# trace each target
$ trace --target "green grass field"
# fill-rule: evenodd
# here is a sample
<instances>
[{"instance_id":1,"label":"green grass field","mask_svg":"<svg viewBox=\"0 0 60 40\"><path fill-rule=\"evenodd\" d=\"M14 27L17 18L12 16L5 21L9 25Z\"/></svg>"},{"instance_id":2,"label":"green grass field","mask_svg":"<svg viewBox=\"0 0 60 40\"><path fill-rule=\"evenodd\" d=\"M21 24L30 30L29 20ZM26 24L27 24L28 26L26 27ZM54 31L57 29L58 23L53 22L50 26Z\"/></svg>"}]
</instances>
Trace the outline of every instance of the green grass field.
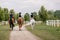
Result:
<instances>
[{"instance_id":1,"label":"green grass field","mask_svg":"<svg viewBox=\"0 0 60 40\"><path fill-rule=\"evenodd\" d=\"M3 25L5 26L0 25L0 40L9 40L10 30L9 26L7 25Z\"/></svg>"},{"instance_id":2,"label":"green grass field","mask_svg":"<svg viewBox=\"0 0 60 40\"><path fill-rule=\"evenodd\" d=\"M34 34L44 40L60 40L60 27L57 27L47 26L44 24L36 24L33 30L32 30L30 26L25 27Z\"/></svg>"}]
</instances>

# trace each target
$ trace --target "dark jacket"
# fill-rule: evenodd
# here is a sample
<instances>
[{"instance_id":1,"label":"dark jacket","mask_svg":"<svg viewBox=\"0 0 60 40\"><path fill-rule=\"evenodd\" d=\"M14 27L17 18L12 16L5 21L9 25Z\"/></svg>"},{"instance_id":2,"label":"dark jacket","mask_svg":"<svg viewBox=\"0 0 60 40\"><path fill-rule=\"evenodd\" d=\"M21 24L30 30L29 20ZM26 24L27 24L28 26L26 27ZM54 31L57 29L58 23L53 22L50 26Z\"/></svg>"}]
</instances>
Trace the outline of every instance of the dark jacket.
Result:
<instances>
[{"instance_id":1,"label":"dark jacket","mask_svg":"<svg viewBox=\"0 0 60 40\"><path fill-rule=\"evenodd\" d=\"M12 19L13 15L14 14L10 14L10 19Z\"/></svg>"}]
</instances>

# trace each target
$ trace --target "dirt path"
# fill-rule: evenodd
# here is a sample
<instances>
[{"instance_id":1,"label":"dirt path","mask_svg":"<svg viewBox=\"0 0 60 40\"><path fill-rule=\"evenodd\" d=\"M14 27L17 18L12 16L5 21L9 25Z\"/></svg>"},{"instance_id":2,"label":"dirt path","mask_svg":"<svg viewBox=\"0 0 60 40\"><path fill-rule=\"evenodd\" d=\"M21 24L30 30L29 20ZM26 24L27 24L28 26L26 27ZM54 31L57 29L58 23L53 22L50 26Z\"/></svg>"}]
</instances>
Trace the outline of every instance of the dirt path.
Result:
<instances>
[{"instance_id":1,"label":"dirt path","mask_svg":"<svg viewBox=\"0 0 60 40\"><path fill-rule=\"evenodd\" d=\"M39 38L34 35L28 31L27 31L25 27L23 25L21 29L23 29L21 31L17 30L19 29L17 25L15 28L14 26L14 28L10 35L10 40L39 40Z\"/></svg>"}]
</instances>

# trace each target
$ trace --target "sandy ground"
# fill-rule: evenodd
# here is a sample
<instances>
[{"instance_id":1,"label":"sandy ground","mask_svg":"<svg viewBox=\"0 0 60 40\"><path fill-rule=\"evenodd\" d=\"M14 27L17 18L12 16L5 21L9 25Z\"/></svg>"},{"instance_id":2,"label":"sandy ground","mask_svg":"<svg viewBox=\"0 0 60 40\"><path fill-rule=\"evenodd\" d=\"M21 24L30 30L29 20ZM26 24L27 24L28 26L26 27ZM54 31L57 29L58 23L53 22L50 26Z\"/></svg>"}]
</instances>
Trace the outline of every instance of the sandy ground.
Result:
<instances>
[{"instance_id":1,"label":"sandy ground","mask_svg":"<svg viewBox=\"0 0 60 40\"><path fill-rule=\"evenodd\" d=\"M19 29L19 27L17 26L15 27L14 28L12 32L11 30L10 36L10 40L39 40L41 39L37 37L33 34L27 30L26 29L23 25L20 32Z\"/></svg>"}]
</instances>

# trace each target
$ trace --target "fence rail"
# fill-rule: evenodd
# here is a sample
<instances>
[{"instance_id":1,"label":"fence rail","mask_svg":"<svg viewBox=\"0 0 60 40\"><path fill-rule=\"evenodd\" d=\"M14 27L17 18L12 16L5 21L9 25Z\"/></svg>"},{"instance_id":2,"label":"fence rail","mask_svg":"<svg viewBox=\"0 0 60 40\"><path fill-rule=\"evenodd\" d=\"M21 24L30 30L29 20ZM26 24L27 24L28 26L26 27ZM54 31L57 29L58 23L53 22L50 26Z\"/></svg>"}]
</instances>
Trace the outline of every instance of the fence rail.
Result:
<instances>
[{"instance_id":1,"label":"fence rail","mask_svg":"<svg viewBox=\"0 0 60 40\"><path fill-rule=\"evenodd\" d=\"M55 26L59 27L60 25L60 20L47 20L46 23L46 25L54 26L55 28Z\"/></svg>"}]
</instances>

